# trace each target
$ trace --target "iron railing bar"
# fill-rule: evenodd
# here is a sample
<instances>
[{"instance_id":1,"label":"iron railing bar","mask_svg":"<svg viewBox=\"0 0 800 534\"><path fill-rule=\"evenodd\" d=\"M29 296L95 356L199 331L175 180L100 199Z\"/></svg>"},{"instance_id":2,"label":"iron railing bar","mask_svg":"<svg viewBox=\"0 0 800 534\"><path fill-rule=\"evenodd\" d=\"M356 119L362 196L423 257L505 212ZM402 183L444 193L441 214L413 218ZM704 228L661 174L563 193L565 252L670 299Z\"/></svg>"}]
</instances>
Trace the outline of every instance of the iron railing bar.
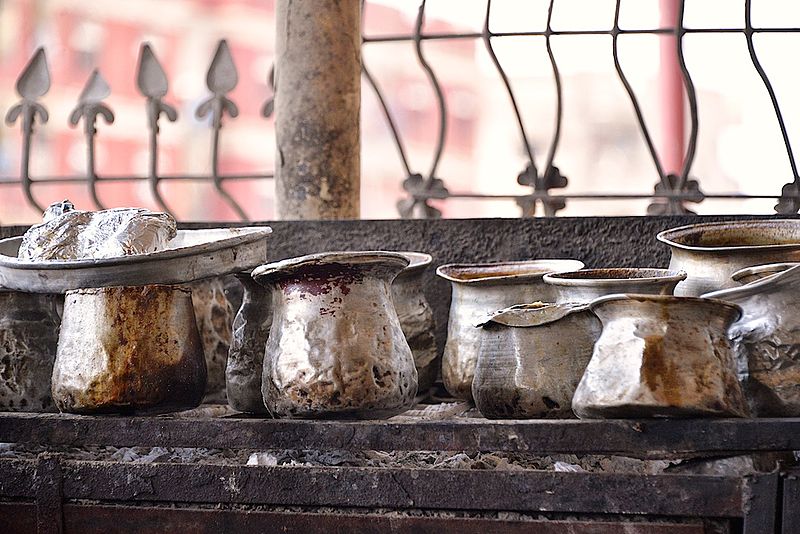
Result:
<instances>
[{"instance_id":1,"label":"iron railing bar","mask_svg":"<svg viewBox=\"0 0 800 534\"><path fill-rule=\"evenodd\" d=\"M551 24L555 0L550 0L547 17L546 28L545 43L547 52L551 66L553 78L556 90L556 112L554 132L552 141L549 148L545 164L539 176L540 187L536 188L548 193L547 182L547 178L551 175L551 170L560 139L563 114L563 93L561 77L553 51L551 42L552 28ZM551 203L543 202L544 211L546 216L555 216L555 210Z\"/></svg>"},{"instance_id":2,"label":"iron railing bar","mask_svg":"<svg viewBox=\"0 0 800 534\"><path fill-rule=\"evenodd\" d=\"M447 194L447 199L483 199L506 200L555 200L559 199L570 200L601 200L660 199L691 200L696 198L696 194L688 193L610 193L574 193L554 194L542 192L538 192L527 194L493 194L452 192ZM754 195L739 193L719 193L715 194L704 194L704 199L722 199L753 200L765 199L769 200L780 198L780 194L772 194ZM442 199L442 197L424 193L419 193L412 196L418 200L437 199ZM789 196L789 198L800 198L800 193L796 193Z\"/></svg>"},{"instance_id":3,"label":"iron railing bar","mask_svg":"<svg viewBox=\"0 0 800 534\"><path fill-rule=\"evenodd\" d=\"M212 182L217 192L227 205L234 210L239 218L244 222L250 222L249 218L243 209L227 190L222 187L223 181L219 174L219 147L222 116L222 102L219 103L220 108L212 126L212 149L211 162Z\"/></svg>"},{"instance_id":4,"label":"iron railing bar","mask_svg":"<svg viewBox=\"0 0 800 534\"><path fill-rule=\"evenodd\" d=\"M686 64L683 46L683 38L685 34L683 26L685 7L685 0L679 0L678 19L676 25L676 50L680 69L683 79L689 108L691 125L689 138L684 159L682 171L675 189L679 190L683 190L688 180L688 176L692 166L696 152L699 124L698 118L697 97L696 90L690 73Z\"/></svg>"},{"instance_id":5,"label":"iron railing bar","mask_svg":"<svg viewBox=\"0 0 800 534\"><path fill-rule=\"evenodd\" d=\"M665 189L670 189L669 182L661 164L660 159L646 124L638 99L632 86L621 66L618 53L618 39L619 33L615 31L612 34L612 53L615 69L622 84L629 97L635 113L639 127L644 139L647 148L658 174L660 182ZM621 0L616 0L614 19L614 29L619 29L619 20L621 8Z\"/></svg>"},{"instance_id":6,"label":"iron railing bar","mask_svg":"<svg viewBox=\"0 0 800 534\"><path fill-rule=\"evenodd\" d=\"M483 37L482 32L456 32L452 33L422 33L418 38L423 41L438 40L478 39ZM405 42L417 40L414 34L388 34L370 36L366 35L362 37L362 43L372 43ZM747 32L747 28L715 28L701 27L695 28L687 27L682 30L688 34L734 34L739 33L743 34ZM612 35L614 30L597 29L599 30L552 30L549 34L553 36L587 36ZM676 28L626 29L619 28L618 35L653 35L674 34ZM546 30L529 31L492 32L488 35L492 38L499 37L543 37L548 34ZM751 29L753 33L800 33L800 27L764 27Z\"/></svg>"},{"instance_id":7,"label":"iron railing bar","mask_svg":"<svg viewBox=\"0 0 800 534\"><path fill-rule=\"evenodd\" d=\"M83 176L61 176L59 177L38 177L31 180L32 185L41 184L68 183L87 183L87 178ZM151 179L147 176L105 175L98 175L96 178L97 183L106 182L117 182L146 181ZM218 176L221 181L274 179L274 174L233 174ZM212 177L206 175L161 175L158 180L171 181L189 181L212 182ZM0 177L0 185L7 184L21 184L23 181L16 177Z\"/></svg>"},{"instance_id":8,"label":"iron railing bar","mask_svg":"<svg viewBox=\"0 0 800 534\"><path fill-rule=\"evenodd\" d=\"M800 177L791 144L776 94L771 82L757 55L754 44L751 17L751 0L745 0L745 35L749 54L754 67L761 79L769 95L776 116L788 157L795 184L800 183Z\"/></svg>"},{"instance_id":9,"label":"iron railing bar","mask_svg":"<svg viewBox=\"0 0 800 534\"><path fill-rule=\"evenodd\" d=\"M390 111L387 103L377 82L367 68L365 63L362 61L362 72L367 82L373 89L393 138L394 144L397 150L404 169L407 176L412 174L407 155L400 136L398 128Z\"/></svg>"},{"instance_id":10,"label":"iron railing bar","mask_svg":"<svg viewBox=\"0 0 800 534\"><path fill-rule=\"evenodd\" d=\"M487 0L487 6L482 39L486 49L506 89L519 129L526 152L528 157L531 170L535 172L536 167L534 153L525 128L524 122L509 79L499 60L491 42L490 21L490 16L492 0Z\"/></svg>"},{"instance_id":11,"label":"iron railing bar","mask_svg":"<svg viewBox=\"0 0 800 534\"><path fill-rule=\"evenodd\" d=\"M425 72L435 92L440 115L439 120L439 129L436 147L428 176L424 177L426 189L430 186L433 182L444 147L447 130L447 115L445 98L441 87L434 71L426 59L422 51L422 42L420 37L424 23L424 16L426 4L426 0L422 0L418 13L415 28L415 36L414 40L416 53L418 61Z\"/></svg>"},{"instance_id":12,"label":"iron railing bar","mask_svg":"<svg viewBox=\"0 0 800 534\"><path fill-rule=\"evenodd\" d=\"M399 130L381 89L377 81L366 66L366 63L362 56L362 73L367 82L371 87L377 99L387 123L407 177L412 175L412 173L407 154L403 145ZM364 17L366 12L365 0L361 0L362 27Z\"/></svg>"}]
</instances>

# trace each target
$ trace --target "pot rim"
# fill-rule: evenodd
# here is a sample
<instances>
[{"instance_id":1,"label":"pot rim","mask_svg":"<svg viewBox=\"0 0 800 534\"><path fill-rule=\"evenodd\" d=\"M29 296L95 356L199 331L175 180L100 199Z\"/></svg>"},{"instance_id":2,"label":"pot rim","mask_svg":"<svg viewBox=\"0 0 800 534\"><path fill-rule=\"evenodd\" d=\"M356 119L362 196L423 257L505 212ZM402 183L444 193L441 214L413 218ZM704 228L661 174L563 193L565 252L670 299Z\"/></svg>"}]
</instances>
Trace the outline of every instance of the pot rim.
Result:
<instances>
[{"instance_id":1,"label":"pot rim","mask_svg":"<svg viewBox=\"0 0 800 534\"><path fill-rule=\"evenodd\" d=\"M705 293L701 298L715 299L738 298L744 298L759 294L766 293L765 289L775 286L778 287L799 277L800 277L800 263L796 263L792 267L738 287L728 288ZM760 267L766 267L777 264L768 264Z\"/></svg>"},{"instance_id":2,"label":"pot rim","mask_svg":"<svg viewBox=\"0 0 800 534\"><path fill-rule=\"evenodd\" d=\"M316 265L347 264L360 264L358 265L381 263L396 263L399 271L407 267L410 261L406 256L396 252L375 250L369 251L337 251L317 253L286 259L262 265L254 269L251 274L254 280L262 284L279 275L284 276L289 275L301 268L311 264Z\"/></svg>"},{"instance_id":3,"label":"pot rim","mask_svg":"<svg viewBox=\"0 0 800 534\"><path fill-rule=\"evenodd\" d=\"M560 272L571 271L583 268L584 264L580 260L568 259L536 259L530 260L478 263L452 263L439 266L436 270L436 275L453 283L476 285L494 283L500 281L524 281L540 279L546 274L554 272ZM471 272L471 277L460 277L453 271L462 271Z\"/></svg>"},{"instance_id":4,"label":"pot rim","mask_svg":"<svg viewBox=\"0 0 800 534\"><path fill-rule=\"evenodd\" d=\"M746 228L750 227L775 226L782 223L800 227L800 219L751 219L738 221L725 221L691 224L660 231L656 236L657 240L673 248L691 251L704 252L754 251L761 250L785 250L800 249L800 239L795 243L780 243L752 245L709 246L689 245L673 240L678 235L683 235L704 229L724 227Z\"/></svg>"},{"instance_id":5,"label":"pot rim","mask_svg":"<svg viewBox=\"0 0 800 534\"><path fill-rule=\"evenodd\" d=\"M751 266L743 268L735 272L731 276L731 280L738 282L745 277L758 274L769 273L774 274L783 272L795 266L800 265L800 262L780 262L776 263L773 263Z\"/></svg>"},{"instance_id":6,"label":"pot rim","mask_svg":"<svg viewBox=\"0 0 800 534\"><path fill-rule=\"evenodd\" d=\"M582 269L575 271L548 273L543 278L546 283L557 286L576 287L594 287L599 286L656 282L662 283L681 282L687 278L687 273L682 271L658 268L635 267L631 268L625 267L621 268L606 268ZM615 271L642 272L648 272L654 276L630 277L619 277L607 276L591 277L594 273L600 275Z\"/></svg>"},{"instance_id":7,"label":"pot rim","mask_svg":"<svg viewBox=\"0 0 800 534\"><path fill-rule=\"evenodd\" d=\"M685 303L692 302L705 305L711 304L728 308L736 314L732 321L733 323L742 316L742 308L738 305L718 298L702 296L702 297L665 295L641 294L627 294L618 294L606 295L598 298L589 303L589 308L593 311L598 307L609 302L624 301L636 301L640 302L645 301L659 303L676 303L681 302Z\"/></svg>"},{"instance_id":8,"label":"pot rim","mask_svg":"<svg viewBox=\"0 0 800 534\"><path fill-rule=\"evenodd\" d=\"M433 256L427 253L412 251L391 251L406 257L409 261L409 265L400 273L405 275L417 272L425 269L433 262Z\"/></svg>"},{"instance_id":9,"label":"pot rim","mask_svg":"<svg viewBox=\"0 0 800 534\"><path fill-rule=\"evenodd\" d=\"M474 326L483 327L491 323L514 328L529 328L551 324L563 318L589 309L589 304L572 302L554 303L537 302L535 303L517 304L496 311L490 314L483 320Z\"/></svg>"},{"instance_id":10,"label":"pot rim","mask_svg":"<svg viewBox=\"0 0 800 534\"><path fill-rule=\"evenodd\" d=\"M66 296L80 294L101 294L120 289L139 289L152 288L158 290L165 290L174 291L191 295L192 291L187 282L183 284L155 284L133 285L122 285L82 288L78 288L66 291L64 294Z\"/></svg>"}]
</instances>

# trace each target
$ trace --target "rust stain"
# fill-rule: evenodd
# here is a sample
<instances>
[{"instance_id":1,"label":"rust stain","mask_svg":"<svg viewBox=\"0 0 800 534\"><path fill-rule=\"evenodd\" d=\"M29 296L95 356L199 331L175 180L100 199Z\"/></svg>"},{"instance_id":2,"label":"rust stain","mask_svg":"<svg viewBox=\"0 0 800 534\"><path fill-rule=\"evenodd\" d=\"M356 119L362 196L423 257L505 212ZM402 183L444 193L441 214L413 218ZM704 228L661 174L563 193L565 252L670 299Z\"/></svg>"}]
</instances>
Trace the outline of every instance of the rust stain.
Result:
<instances>
[{"instance_id":1,"label":"rust stain","mask_svg":"<svg viewBox=\"0 0 800 534\"><path fill-rule=\"evenodd\" d=\"M315 264L305 266L291 272L277 282L280 289L286 293L295 292L301 293L301 299L305 293L315 296L329 294L334 288L339 290L344 296L350 292L350 285L362 281L365 276L361 270L342 264L332 263L319 265Z\"/></svg>"},{"instance_id":2,"label":"rust stain","mask_svg":"<svg viewBox=\"0 0 800 534\"><path fill-rule=\"evenodd\" d=\"M682 404L682 389L683 383L680 377L680 372L664 351L664 337L660 335L649 335L642 338L645 342L642 355L641 378L645 385L659 397L670 406L678 406Z\"/></svg>"},{"instance_id":3,"label":"rust stain","mask_svg":"<svg viewBox=\"0 0 800 534\"><path fill-rule=\"evenodd\" d=\"M109 325L101 329L97 340L108 357L108 371L88 383L82 391L72 391L68 398L59 403L61 408L71 411L102 412L130 412L166 411L172 408L193 407L201 402L206 380L206 368L202 345L195 321L191 300L187 291L168 286L142 286L138 287L110 287L97 292L95 298L101 299Z\"/></svg>"}]
</instances>

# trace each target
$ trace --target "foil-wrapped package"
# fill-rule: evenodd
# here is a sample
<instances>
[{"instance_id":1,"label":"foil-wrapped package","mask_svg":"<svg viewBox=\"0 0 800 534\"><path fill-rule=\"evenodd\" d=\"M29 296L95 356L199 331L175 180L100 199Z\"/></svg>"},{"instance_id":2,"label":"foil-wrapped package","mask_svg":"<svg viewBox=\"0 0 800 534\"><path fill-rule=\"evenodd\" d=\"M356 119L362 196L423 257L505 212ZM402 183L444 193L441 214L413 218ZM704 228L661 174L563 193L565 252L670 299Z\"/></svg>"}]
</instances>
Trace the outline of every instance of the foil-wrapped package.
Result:
<instances>
[{"instance_id":1,"label":"foil-wrapped package","mask_svg":"<svg viewBox=\"0 0 800 534\"><path fill-rule=\"evenodd\" d=\"M176 222L169 214L152 212L141 208L118 208L93 212L78 210L67 200L52 205L45 211L43 223L32 226L24 235L18 253L18 259L33 261L113 258L123 256L151 253L167 248L169 242L177 233Z\"/></svg>"}]
</instances>

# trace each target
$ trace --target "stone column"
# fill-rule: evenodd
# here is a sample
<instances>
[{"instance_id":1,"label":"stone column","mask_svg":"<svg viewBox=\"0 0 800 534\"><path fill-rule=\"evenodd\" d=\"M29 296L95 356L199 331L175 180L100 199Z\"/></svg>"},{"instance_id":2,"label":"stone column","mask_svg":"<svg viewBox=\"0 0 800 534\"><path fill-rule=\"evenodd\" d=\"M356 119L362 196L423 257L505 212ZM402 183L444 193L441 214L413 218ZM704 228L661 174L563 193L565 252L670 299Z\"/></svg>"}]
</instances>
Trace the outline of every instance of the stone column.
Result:
<instances>
[{"instance_id":1,"label":"stone column","mask_svg":"<svg viewBox=\"0 0 800 534\"><path fill-rule=\"evenodd\" d=\"M360 217L360 143L359 120L360 111L361 35L360 0L278 0L276 6L276 55L275 104L277 145L276 164L276 185L277 217L284 220L307 219L355 219Z\"/></svg>"}]
</instances>

